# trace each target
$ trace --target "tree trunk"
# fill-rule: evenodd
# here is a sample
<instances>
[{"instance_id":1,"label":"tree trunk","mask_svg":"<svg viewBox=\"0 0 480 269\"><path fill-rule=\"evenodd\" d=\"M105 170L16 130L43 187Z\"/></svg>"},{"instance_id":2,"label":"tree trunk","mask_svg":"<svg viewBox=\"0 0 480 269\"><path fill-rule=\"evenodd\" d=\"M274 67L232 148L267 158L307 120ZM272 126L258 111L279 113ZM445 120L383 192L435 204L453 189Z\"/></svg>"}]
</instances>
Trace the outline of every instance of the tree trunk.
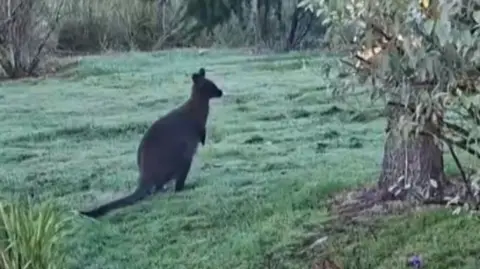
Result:
<instances>
[{"instance_id":1,"label":"tree trunk","mask_svg":"<svg viewBox=\"0 0 480 269\"><path fill-rule=\"evenodd\" d=\"M0 4L0 21L2 22L0 36L0 65L10 79L19 78L25 76L30 75L37 66L38 62L35 62L35 66L31 66L33 56L31 44L34 33L32 31L33 26L32 22L35 15L33 11L35 0L8 0Z\"/></svg>"},{"instance_id":2,"label":"tree trunk","mask_svg":"<svg viewBox=\"0 0 480 269\"><path fill-rule=\"evenodd\" d=\"M299 19L299 15L301 11L301 9L296 7L294 13L292 14L291 21L290 31L287 38L284 50L287 51L291 51L289 50L293 49L294 43L296 36L298 25Z\"/></svg>"},{"instance_id":3,"label":"tree trunk","mask_svg":"<svg viewBox=\"0 0 480 269\"><path fill-rule=\"evenodd\" d=\"M268 31L269 25L269 20L270 4L270 0L264 0L263 3L263 14L261 20L261 37L264 41L268 39L269 37L269 29Z\"/></svg>"},{"instance_id":4,"label":"tree trunk","mask_svg":"<svg viewBox=\"0 0 480 269\"><path fill-rule=\"evenodd\" d=\"M382 194L382 200L388 200L399 199L403 200L408 199L422 200L426 198L431 199L439 198L443 196L443 187L445 184L444 166L441 145L435 142L434 136L424 133L424 132L415 136L411 134L408 139L403 139L401 133L396 131L401 115L411 116L413 110L408 110L401 105L397 105L393 103L388 103L386 110L388 119L387 126L387 136L384 148L384 153L381 173L378 184ZM432 123L426 125L426 131L436 134L441 130ZM437 186L431 183L431 179L435 180ZM411 188L407 188L409 184Z\"/></svg>"},{"instance_id":5,"label":"tree trunk","mask_svg":"<svg viewBox=\"0 0 480 269\"><path fill-rule=\"evenodd\" d=\"M156 21L157 27L157 32L159 36L161 36L165 35L165 8L166 0L157 0L156 3L156 15L157 23Z\"/></svg>"},{"instance_id":6,"label":"tree trunk","mask_svg":"<svg viewBox=\"0 0 480 269\"><path fill-rule=\"evenodd\" d=\"M258 8L259 4L258 0L251 0L250 20L250 26L254 33L255 43L256 44L258 44L260 39L260 34L258 30L259 23L258 20Z\"/></svg>"}]
</instances>

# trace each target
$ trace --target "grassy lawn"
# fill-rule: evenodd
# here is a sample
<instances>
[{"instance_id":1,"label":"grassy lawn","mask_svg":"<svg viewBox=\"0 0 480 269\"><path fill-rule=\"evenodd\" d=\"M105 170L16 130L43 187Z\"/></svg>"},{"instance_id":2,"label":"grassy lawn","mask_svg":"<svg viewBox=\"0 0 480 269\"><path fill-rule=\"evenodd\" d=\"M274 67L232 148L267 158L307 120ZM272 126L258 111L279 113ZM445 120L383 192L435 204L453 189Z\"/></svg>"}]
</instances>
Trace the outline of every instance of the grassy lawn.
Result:
<instances>
[{"instance_id":1,"label":"grassy lawn","mask_svg":"<svg viewBox=\"0 0 480 269\"><path fill-rule=\"evenodd\" d=\"M331 92L338 82L322 75L321 64L334 59L330 56L310 55L294 54L263 56L253 56L233 51L217 51L200 55L192 50L149 54L137 53L87 58L66 77L3 83L0 87L0 141L3 147L0 155L2 180L0 195L3 199L29 196L38 201L53 199L67 211L89 208L133 191L137 181L136 150L142 134L154 120L187 98L191 86L190 74L205 65L208 76L224 89L225 98L213 102L207 130L207 143L199 151L187 181L188 190L177 194L171 192L153 197L136 205L116 211L97 221L75 217L75 232L68 243L70 268L78 269L160 268L164 269L199 268L266 268L263 261L271 252L282 259L283 268L310 268L312 260L299 252L312 240L312 233L322 236L323 223L328 217L325 200L337 191L376 179L382 155L385 119L374 114L379 105L369 105L360 115L344 110L335 112L335 106L353 108L331 100ZM432 268L478 268L480 234L477 219L440 212L397 217L380 221L376 239L360 228L338 236L335 242L350 268L405 268L405 259L409 253L420 253Z\"/></svg>"}]
</instances>

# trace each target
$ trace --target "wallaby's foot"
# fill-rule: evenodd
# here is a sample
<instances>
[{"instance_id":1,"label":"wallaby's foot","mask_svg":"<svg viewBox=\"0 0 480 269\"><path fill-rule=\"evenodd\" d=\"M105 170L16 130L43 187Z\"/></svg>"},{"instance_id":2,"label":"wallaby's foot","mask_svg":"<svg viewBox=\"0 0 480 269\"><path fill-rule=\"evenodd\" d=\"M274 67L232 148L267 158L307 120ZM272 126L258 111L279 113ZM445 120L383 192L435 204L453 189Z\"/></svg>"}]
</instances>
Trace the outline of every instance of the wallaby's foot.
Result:
<instances>
[{"instance_id":1,"label":"wallaby's foot","mask_svg":"<svg viewBox=\"0 0 480 269\"><path fill-rule=\"evenodd\" d=\"M179 192L184 190L185 187L183 182L179 184L177 183L175 186L175 192Z\"/></svg>"},{"instance_id":2,"label":"wallaby's foot","mask_svg":"<svg viewBox=\"0 0 480 269\"><path fill-rule=\"evenodd\" d=\"M158 189L157 192L163 193L167 192L169 188L168 187L167 185L164 185Z\"/></svg>"}]
</instances>

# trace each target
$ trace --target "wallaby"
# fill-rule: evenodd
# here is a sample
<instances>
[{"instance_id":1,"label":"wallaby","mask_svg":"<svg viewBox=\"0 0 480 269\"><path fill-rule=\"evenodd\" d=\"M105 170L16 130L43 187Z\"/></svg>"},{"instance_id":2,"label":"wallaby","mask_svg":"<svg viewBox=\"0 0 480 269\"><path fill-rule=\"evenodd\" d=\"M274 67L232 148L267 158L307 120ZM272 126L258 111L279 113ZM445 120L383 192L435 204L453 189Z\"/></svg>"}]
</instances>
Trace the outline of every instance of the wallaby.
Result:
<instances>
[{"instance_id":1,"label":"wallaby","mask_svg":"<svg viewBox=\"0 0 480 269\"><path fill-rule=\"evenodd\" d=\"M209 112L209 100L213 98L219 98L223 95L223 91L217 87L215 83L205 77L205 69L201 68L198 73L194 73L191 77L193 84L190 97L184 104L176 108L154 122L144 135L137 150L137 164L139 168L139 182L136 190L130 195L108 203L90 211L84 211L79 213L96 219L112 210L134 204L150 195L163 190L165 184L172 179L176 179L175 186L175 192L182 191L191 166L192 161L197 149L198 143L205 144L206 130L206 124Z\"/></svg>"}]
</instances>

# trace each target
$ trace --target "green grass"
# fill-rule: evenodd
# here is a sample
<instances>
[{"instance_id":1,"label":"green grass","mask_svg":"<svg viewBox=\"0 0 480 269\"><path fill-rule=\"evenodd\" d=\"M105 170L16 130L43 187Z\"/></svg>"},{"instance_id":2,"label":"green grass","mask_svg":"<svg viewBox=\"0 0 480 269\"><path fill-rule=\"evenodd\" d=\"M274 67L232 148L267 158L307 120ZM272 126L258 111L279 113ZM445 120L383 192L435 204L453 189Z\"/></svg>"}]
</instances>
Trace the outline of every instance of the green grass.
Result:
<instances>
[{"instance_id":1,"label":"green grass","mask_svg":"<svg viewBox=\"0 0 480 269\"><path fill-rule=\"evenodd\" d=\"M121 55L85 58L67 77L11 82L0 85L1 150L0 155L2 180L0 196L6 199L29 196L38 201L54 200L66 210L86 209L133 191L137 180L136 151L141 135L155 119L185 100L190 90L190 74L202 66L206 67L208 76L225 90L224 98L213 102L207 130L207 143L199 151L187 181L188 190L175 194L171 192L153 197L136 205L116 211L98 221L77 217L75 231L67 244L69 268L87 269L154 268L265 268L264 260L272 252L286 268L309 268L312 259L298 253L312 240L311 232L320 233L328 216L325 206L326 198L339 190L376 180L382 155L385 120L378 116L377 105L366 105L361 115L345 110L335 111L335 106L349 108L343 103L332 102L330 93L340 82L322 75L322 64L333 60L332 56L310 55L307 62L302 60L305 56L299 53L264 57L244 55L234 51L214 51L201 55L190 50L147 54L133 53ZM404 268L404 260L409 251L423 253L434 268L451 268L443 264L455 264L458 269L465 263L444 262L447 254L475 257L480 249L474 218L425 214L385 223L379 231L381 238L375 241L360 230L339 236L337 243L346 247L359 240L363 251L371 251L362 257L364 264L375 265L355 268ZM346 260L352 261L356 258L347 247L342 250ZM437 235L434 231L448 228L448 235ZM432 219L432 229L424 223ZM463 239L468 246L460 248Z\"/></svg>"}]
</instances>

